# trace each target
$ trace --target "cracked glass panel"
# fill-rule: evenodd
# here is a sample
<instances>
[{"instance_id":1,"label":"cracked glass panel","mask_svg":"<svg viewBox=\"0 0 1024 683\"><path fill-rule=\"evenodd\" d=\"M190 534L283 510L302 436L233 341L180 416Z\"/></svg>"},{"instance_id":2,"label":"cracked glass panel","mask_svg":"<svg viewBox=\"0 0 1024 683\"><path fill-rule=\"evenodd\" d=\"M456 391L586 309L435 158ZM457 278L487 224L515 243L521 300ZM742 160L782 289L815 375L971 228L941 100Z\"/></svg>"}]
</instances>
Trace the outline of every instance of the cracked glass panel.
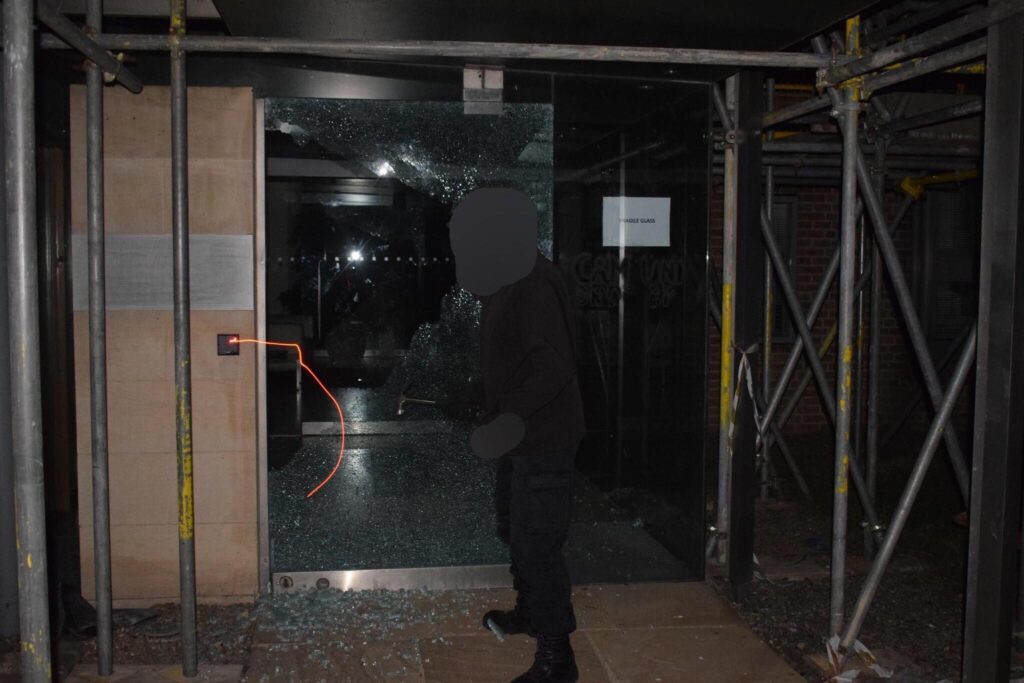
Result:
<instances>
[{"instance_id":1,"label":"cracked glass panel","mask_svg":"<svg viewBox=\"0 0 1024 683\"><path fill-rule=\"evenodd\" d=\"M505 564L509 554L495 534L494 465L473 457L467 442L481 401L479 369L479 303L457 285L446 225L459 199L478 187L513 187L527 192L539 207L538 248L561 267L577 305L578 365L590 431L577 460L574 517L565 554L575 583L682 579L698 576L703 536L700 454L703 422L707 173L707 90L688 84L663 92L638 89L637 83L559 82L555 104L504 104L502 115L466 115L461 102L275 99L266 100L266 323L270 339L302 343L305 357L346 413L346 455L335 478L310 500L304 496L333 466L340 436L332 403L307 376L297 381L294 359L283 351L268 350L269 504L272 572ZM601 201L620 194L671 198L671 248L617 251L601 244Z\"/></svg>"}]
</instances>

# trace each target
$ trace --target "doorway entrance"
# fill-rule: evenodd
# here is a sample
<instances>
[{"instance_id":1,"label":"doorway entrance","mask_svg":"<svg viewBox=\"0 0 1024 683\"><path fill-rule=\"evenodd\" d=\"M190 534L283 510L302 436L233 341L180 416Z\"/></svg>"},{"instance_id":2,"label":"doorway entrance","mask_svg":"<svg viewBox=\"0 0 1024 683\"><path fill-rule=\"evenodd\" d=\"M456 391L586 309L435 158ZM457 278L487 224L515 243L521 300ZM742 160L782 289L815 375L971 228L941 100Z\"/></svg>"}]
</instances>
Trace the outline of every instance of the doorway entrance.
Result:
<instances>
[{"instance_id":1,"label":"doorway entrance","mask_svg":"<svg viewBox=\"0 0 1024 683\"><path fill-rule=\"evenodd\" d=\"M538 249L554 259L555 113L552 103L505 103L501 116L466 114L462 102L404 102L367 100L267 99L265 105L265 247L266 327L268 339L301 343L307 361L343 409L346 418L345 455L334 479L310 499L305 495L334 465L341 435L333 404L308 376L302 378L288 354L267 351L267 496L270 560L275 590L312 586L410 588L508 586L507 551L496 535L493 504L494 466L475 459L467 443L480 402L478 302L458 287L446 229L452 209L467 192L482 186L516 187L536 201L540 219ZM576 517L567 552L575 582L682 578L692 575L680 558L645 530L641 518L581 472L576 485Z\"/></svg>"}]
</instances>

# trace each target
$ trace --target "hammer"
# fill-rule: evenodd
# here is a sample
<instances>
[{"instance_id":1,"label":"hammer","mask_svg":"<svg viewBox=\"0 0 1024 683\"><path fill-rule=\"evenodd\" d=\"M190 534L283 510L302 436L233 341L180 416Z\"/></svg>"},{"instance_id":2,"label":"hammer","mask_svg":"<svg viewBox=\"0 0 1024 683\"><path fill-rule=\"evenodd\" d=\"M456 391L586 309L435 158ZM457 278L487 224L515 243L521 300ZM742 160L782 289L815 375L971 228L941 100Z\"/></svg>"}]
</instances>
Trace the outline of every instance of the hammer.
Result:
<instances>
[{"instance_id":1,"label":"hammer","mask_svg":"<svg viewBox=\"0 0 1024 683\"><path fill-rule=\"evenodd\" d=\"M397 415L402 416L405 411L405 405L408 403L423 405L437 405L438 401L434 400L422 399L409 397L405 393L409 385L407 384L399 394L398 398Z\"/></svg>"}]
</instances>

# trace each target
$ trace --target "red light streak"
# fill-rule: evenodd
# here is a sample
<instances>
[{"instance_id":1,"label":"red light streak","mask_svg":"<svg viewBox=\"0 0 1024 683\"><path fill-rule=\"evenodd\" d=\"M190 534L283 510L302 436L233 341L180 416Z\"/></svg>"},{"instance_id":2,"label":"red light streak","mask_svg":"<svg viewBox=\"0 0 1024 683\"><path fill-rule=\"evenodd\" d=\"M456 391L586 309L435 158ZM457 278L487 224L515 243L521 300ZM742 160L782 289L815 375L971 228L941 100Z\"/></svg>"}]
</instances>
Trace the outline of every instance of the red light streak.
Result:
<instances>
[{"instance_id":1,"label":"red light streak","mask_svg":"<svg viewBox=\"0 0 1024 683\"><path fill-rule=\"evenodd\" d=\"M341 430L340 446L336 463L330 473L316 486L306 494L306 498L310 498L323 488L334 476L340 467L344 453L346 432L344 415L339 403L316 374L304 361L301 346L296 343L275 342L256 339L231 338L228 343L236 344L249 343L273 347L292 348L297 352L297 361L300 367L308 373L332 402L338 413Z\"/></svg>"}]
</instances>

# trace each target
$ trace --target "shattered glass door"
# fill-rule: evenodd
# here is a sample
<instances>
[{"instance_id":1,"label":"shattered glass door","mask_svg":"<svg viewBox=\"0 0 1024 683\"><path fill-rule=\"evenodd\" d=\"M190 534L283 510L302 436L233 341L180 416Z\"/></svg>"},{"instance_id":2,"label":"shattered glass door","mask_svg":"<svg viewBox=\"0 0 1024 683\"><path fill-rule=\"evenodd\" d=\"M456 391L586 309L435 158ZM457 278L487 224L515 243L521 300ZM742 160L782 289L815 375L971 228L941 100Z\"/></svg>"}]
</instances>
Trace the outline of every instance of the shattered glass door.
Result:
<instances>
[{"instance_id":1,"label":"shattered glass door","mask_svg":"<svg viewBox=\"0 0 1024 683\"><path fill-rule=\"evenodd\" d=\"M553 80L552 104L505 103L502 115L466 115L462 103L272 99L266 101L266 269L268 337L302 344L306 358L346 413L345 459L333 480L311 499L305 495L334 465L340 437L334 406L307 377L298 382L293 357L268 352L269 510L272 570L274 575L352 570L507 566L508 552L495 534L494 465L477 461L467 443L480 402L478 303L456 283L446 224L462 196L479 187L514 187L529 193L540 209L539 248L561 268L576 305L577 364L589 431L576 460L573 520L565 553L574 584L691 579L702 577L707 308L707 217L709 186L709 95L706 85L599 81L561 76ZM636 217L636 228L653 232L635 244L607 231L607 207L621 200L649 202L656 213Z\"/></svg>"},{"instance_id":2,"label":"shattered glass door","mask_svg":"<svg viewBox=\"0 0 1024 683\"><path fill-rule=\"evenodd\" d=\"M516 187L532 195L540 210L539 247L550 255L552 242L552 107L547 104L506 104L500 116L464 115L462 103L289 99L268 99L266 105L266 157L267 331L272 339L301 343L308 362L345 411L347 431L343 463L331 482L310 499L305 494L334 464L341 435L333 404L308 377L299 378L288 354L268 352L269 508L273 573L503 564L508 555L493 531L493 466L479 462L468 450L468 434L478 407L478 303L457 286L446 227L453 207L468 191L485 186Z\"/></svg>"}]
</instances>

